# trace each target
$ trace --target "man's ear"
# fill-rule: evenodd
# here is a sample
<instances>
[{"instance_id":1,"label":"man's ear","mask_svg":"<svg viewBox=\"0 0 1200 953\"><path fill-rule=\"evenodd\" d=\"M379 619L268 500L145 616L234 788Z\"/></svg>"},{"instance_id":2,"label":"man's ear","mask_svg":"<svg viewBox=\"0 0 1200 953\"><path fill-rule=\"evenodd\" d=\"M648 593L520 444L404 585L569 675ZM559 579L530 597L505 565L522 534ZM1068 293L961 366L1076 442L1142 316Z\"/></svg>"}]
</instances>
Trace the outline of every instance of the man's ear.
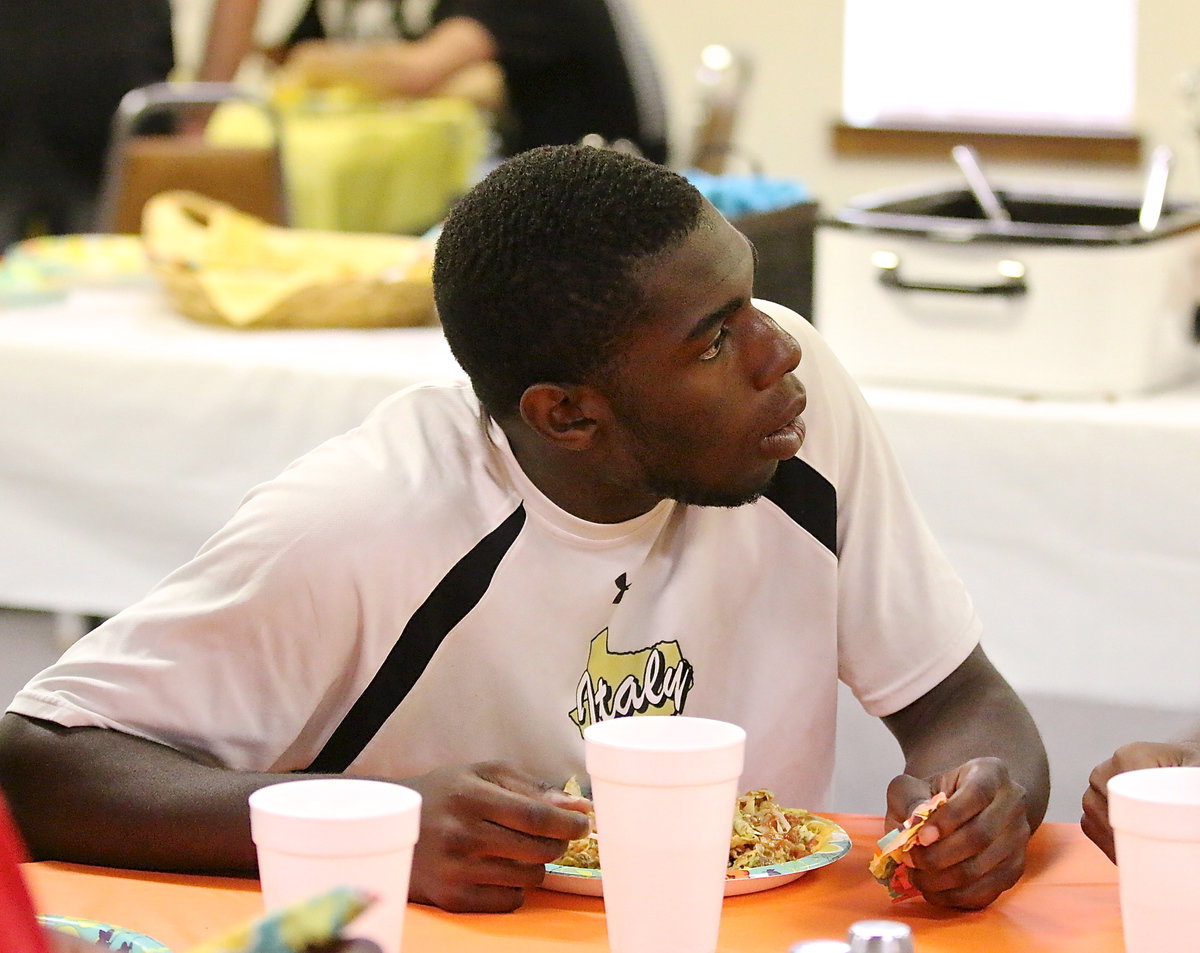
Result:
<instances>
[{"instance_id":1,"label":"man's ear","mask_svg":"<svg viewBox=\"0 0 1200 953\"><path fill-rule=\"evenodd\" d=\"M559 448L569 450L587 450L594 446L600 423L607 405L598 393L588 386L539 383L527 387L520 400L520 413L526 424Z\"/></svg>"}]
</instances>

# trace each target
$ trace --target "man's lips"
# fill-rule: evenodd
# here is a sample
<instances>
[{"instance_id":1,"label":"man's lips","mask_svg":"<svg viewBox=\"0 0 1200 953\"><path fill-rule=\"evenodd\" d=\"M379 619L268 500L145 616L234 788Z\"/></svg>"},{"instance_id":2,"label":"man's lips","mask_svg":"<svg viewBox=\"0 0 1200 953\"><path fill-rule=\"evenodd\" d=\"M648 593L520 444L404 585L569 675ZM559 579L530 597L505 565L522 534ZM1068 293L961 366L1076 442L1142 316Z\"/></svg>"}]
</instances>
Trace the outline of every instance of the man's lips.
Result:
<instances>
[{"instance_id":1,"label":"man's lips","mask_svg":"<svg viewBox=\"0 0 1200 953\"><path fill-rule=\"evenodd\" d=\"M806 425L801 416L807 405L806 393L800 381L794 380L798 392L791 400L781 416L780 425L761 439L761 446L767 455L779 460L789 459L798 452L806 436Z\"/></svg>"},{"instance_id":2,"label":"man's lips","mask_svg":"<svg viewBox=\"0 0 1200 953\"><path fill-rule=\"evenodd\" d=\"M798 414L784 425L762 438L760 445L766 455L778 460L784 460L793 457L800 449L806 435L806 426L801 416Z\"/></svg>"}]
</instances>

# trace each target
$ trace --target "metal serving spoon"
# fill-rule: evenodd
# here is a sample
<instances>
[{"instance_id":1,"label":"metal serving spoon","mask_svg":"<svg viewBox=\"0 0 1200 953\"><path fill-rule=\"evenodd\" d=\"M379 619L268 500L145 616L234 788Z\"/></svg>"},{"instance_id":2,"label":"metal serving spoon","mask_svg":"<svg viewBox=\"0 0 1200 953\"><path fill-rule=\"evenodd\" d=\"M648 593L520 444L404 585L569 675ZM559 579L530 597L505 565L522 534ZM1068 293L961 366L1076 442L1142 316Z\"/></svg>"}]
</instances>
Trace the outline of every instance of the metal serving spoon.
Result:
<instances>
[{"instance_id":1,"label":"metal serving spoon","mask_svg":"<svg viewBox=\"0 0 1200 953\"><path fill-rule=\"evenodd\" d=\"M995 223L1011 223L1011 217L992 188L983 171L977 153L971 146L961 144L955 146L951 151L952 157L962 172L972 193L982 209L988 221Z\"/></svg>"}]
</instances>

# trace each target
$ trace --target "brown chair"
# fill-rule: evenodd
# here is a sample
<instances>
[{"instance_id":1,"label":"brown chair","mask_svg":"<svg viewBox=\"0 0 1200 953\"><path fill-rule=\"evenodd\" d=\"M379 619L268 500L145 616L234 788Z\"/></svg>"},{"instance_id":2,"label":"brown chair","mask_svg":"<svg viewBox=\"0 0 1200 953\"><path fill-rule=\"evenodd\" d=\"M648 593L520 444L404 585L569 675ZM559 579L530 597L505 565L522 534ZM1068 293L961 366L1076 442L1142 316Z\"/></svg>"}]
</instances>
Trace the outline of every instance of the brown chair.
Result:
<instances>
[{"instance_id":1,"label":"brown chair","mask_svg":"<svg viewBox=\"0 0 1200 953\"><path fill-rule=\"evenodd\" d=\"M132 90L123 97L114 116L109 150L98 206L96 230L105 233L140 234L142 207L154 194L171 189L187 189L221 201L276 225L288 225L289 215L281 157L281 125L277 113L264 99L241 87L225 83L158 83ZM234 100L249 101L263 110L274 132L273 142L268 148L233 148L209 146L199 134L144 135L137 131L150 116L165 112L178 118L207 112L222 103Z\"/></svg>"}]
</instances>

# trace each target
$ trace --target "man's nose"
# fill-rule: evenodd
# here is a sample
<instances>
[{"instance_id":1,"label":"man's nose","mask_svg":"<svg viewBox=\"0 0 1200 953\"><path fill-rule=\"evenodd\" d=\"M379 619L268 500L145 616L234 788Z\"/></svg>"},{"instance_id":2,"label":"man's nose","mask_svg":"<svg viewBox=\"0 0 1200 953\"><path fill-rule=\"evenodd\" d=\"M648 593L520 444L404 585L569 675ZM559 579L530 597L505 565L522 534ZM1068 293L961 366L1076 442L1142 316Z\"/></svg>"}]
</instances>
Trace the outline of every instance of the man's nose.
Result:
<instances>
[{"instance_id":1,"label":"man's nose","mask_svg":"<svg viewBox=\"0 0 1200 953\"><path fill-rule=\"evenodd\" d=\"M760 329L761 341L761 353L758 359L755 385L760 389L766 389L774 385L779 379L795 370L799 364L803 353L797 341L768 316L763 315Z\"/></svg>"}]
</instances>

